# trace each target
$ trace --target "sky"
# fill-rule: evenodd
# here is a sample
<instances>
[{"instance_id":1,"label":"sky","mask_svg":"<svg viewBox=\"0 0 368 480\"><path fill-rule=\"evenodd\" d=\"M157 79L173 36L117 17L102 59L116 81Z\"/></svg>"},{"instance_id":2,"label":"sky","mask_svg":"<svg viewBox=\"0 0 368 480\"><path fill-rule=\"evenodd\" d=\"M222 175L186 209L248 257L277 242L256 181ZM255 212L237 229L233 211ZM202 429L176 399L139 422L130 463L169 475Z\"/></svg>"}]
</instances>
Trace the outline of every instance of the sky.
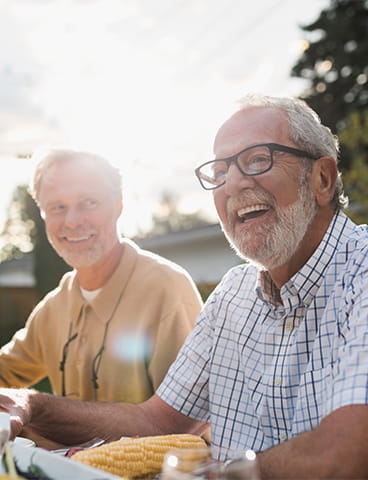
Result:
<instances>
[{"instance_id":1,"label":"sky","mask_svg":"<svg viewBox=\"0 0 368 480\"><path fill-rule=\"evenodd\" d=\"M299 95L307 85L303 80L290 77L290 70L299 57L309 36L300 27L314 21L328 4L328 0L86 0L0 0L0 161L3 168L0 192L0 229L3 224L14 187L28 183L34 166L29 156L37 147L61 145L91 150L108 158L122 170L125 208L119 225L126 235L133 236L150 228L150 222L164 191L174 196L183 212L205 211L209 219L216 220L211 194L201 190L193 171L197 165L211 159L213 139L217 129L243 95L249 92L259 92L274 95Z\"/></svg>"}]
</instances>

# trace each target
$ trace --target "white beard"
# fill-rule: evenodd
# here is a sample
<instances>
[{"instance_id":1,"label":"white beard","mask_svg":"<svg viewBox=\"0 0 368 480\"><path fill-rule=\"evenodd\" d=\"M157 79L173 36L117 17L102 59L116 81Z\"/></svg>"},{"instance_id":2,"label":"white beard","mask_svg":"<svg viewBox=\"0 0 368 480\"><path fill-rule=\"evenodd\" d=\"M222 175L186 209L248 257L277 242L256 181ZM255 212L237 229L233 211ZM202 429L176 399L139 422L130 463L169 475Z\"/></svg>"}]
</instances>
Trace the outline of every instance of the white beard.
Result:
<instances>
[{"instance_id":1,"label":"white beard","mask_svg":"<svg viewBox=\"0 0 368 480\"><path fill-rule=\"evenodd\" d=\"M279 208L275 205L276 218L275 222L260 227L256 233L254 231L248 233L243 231L241 235L235 232L234 224L226 225L222 225L223 230L230 244L239 256L245 259L254 261L269 270L274 269L283 265L293 256L305 235L310 224L316 215L317 209L317 205L313 194L310 189L309 182L305 180L301 180L300 189L300 195L296 202L284 208ZM259 239L258 245L254 246L254 236L255 234ZM230 213L228 218L231 218Z\"/></svg>"}]
</instances>

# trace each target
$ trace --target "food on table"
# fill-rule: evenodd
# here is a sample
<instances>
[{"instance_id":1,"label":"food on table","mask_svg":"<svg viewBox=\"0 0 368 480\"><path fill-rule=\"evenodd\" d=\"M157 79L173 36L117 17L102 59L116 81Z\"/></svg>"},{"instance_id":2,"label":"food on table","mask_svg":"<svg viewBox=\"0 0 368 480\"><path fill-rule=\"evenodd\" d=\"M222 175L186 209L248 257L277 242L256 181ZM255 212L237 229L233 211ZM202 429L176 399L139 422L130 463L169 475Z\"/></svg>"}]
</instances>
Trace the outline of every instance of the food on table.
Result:
<instances>
[{"instance_id":1,"label":"food on table","mask_svg":"<svg viewBox=\"0 0 368 480\"><path fill-rule=\"evenodd\" d=\"M174 434L172 435L152 436L132 438L124 437L120 440L108 443L98 447L87 449L76 453L71 457L73 459L113 474L124 477L140 477L151 474L156 474L161 472L162 467L165 454L171 449L186 448L205 447L206 443L200 436L188 434Z\"/></svg>"}]
</instances>

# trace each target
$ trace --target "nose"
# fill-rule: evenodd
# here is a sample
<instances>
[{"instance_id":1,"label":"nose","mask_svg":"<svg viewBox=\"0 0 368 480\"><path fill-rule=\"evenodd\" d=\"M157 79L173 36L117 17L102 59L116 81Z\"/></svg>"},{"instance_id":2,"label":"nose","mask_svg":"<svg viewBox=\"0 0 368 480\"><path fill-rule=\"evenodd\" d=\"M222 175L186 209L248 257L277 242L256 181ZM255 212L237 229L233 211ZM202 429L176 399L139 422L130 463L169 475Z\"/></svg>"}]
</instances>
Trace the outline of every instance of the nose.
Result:
<instances>
[{"instance_id":1,"label":"nose","mask_svg":"<svg viewBox=\"0 0 368 480\"><path fill-rule=\"evenodd\" d=\"M82 222L82 216L80 210L76 207L73 206L68 208L65 214L64 218L64 222L66 226L71 227L75 227L81 224Z\"/></svg>"},{"instance_id":2,"label":"nose","mask_svg":"<svg viewBox=\"0 0 368 480\"><path fill-rule=\"evenodd\" d=\"M255 183L255 179L251 176L245 175L241 172L235 163L232 163L229 168L224 186L225 193L229 196L233 196L238 194L242 190L248 188L253 188Z\"/></svg>"}]
</instances>

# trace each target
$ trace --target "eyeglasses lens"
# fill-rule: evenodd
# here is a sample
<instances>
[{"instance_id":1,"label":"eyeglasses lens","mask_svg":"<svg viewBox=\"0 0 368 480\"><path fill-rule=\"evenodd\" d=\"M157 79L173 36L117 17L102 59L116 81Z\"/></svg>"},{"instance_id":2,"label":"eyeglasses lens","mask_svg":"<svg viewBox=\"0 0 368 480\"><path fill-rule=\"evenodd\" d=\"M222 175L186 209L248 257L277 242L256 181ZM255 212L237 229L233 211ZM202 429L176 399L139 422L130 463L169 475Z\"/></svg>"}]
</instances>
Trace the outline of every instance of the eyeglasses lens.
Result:
<instances>
[{"instance_id":1,"label":"eyeglasses lens","mask_svg":"<svg viewBox=\"0 0 368 480\"><path fill-rule=\"evenodd\" d=\"M200 167L200 177L202 181L206 188L213 188L225 182L228 169L228 165L223 161L219 160L215 160L215 161L207 163Z\"/></svg>"},{"instance_id":2,"label":"eyeglasses lens","mask_svg":"<svg viewBox=\"0 0 368 480\"><path fill-rule=\"evenodd\" d=\"M251 148L243 152L238 155L237 160L238 165L243 173L247 175L255 175L260 174L268 170L272 162L271 151L267 146L257 147Z\"/></svg>"},{"instance_id":3,"label":"eyeglasses lens","mask_svg":"<svg viewBox=\"0 0 368 480\"><path fill-rule=\"evenodd\" d=\"M199 170L199 174L202 182L205 188L212 189L223 184L226 180L227 173L230 167L231 163L235 162L240 171L245 175L257 175L269 170L272 164L272 154L270 149L266 146L256 146L253 148L249 148L242 152L226 160L215 160L202 165Z\"/></svg>"}]
</instances>

